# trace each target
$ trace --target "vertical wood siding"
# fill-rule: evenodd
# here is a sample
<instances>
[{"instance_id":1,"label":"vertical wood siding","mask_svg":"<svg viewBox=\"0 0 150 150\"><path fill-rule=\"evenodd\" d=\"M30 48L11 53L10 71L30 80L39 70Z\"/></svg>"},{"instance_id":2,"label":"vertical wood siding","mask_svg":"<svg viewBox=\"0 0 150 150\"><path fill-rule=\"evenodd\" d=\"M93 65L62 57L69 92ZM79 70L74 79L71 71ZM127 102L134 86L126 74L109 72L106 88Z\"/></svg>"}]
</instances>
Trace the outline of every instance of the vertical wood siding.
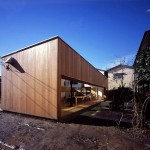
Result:
<instances>
[{"instance_id":1,"label":"vertical wood siding","mask_svg":"<svg viewBox=\"0 0 150 150\"><path fill-rule=\"evenodd\" d=\"M14 67L9 67L12 69L8 71L4 66L2 69L2 104L2 108L5 110L22 113L33 115L50 118L55 119L57 119L57 63L58 43L58 39L53 39L51 41L34 46L19 52L17 52L11 55L4 57L5 60L10 57L11 57L15 58L23 69L24 69L25 73L21 73L17 71Z\"/></svg>"},{"instance_id":2,"label":"vertical wood siding","mask_svg":"<svg viewBox=\"0 0 150 150\"><path fill-rule=\"evenodd\" d=\"M93 85L101 87L107 87L107 78L104 76L95 68L89 63L81 56L68 45L61 39L59 37L58 42L58 98L57 96L58 104L58 118L61 118L61 80L62 76L64 76L68 78L77 80L83 82Z\"/></svg>"},{"instance_id":3,"label":"vertical wood siding","mask_svg":"<svg viewBox=\"0 0 150 150\"><path fill-rule=\"evenodd\" d=\"M25 73L21 73L17 71L14 67L10 66L9 72L3 65L2 72L2 108L5 110L22 113L54 119L59 119L61 116L61 77L64 76L83 82L88 83L92 85L103 87L107 87L107 81L105 76L104 76L68 45L62 40L58 37L42 43L30 47L25 49L3 57L5 61L9 57L15 58L23 69L24 69Z\"/></svg>"},{"instance_id":4,"label":"vertical wood siding","mask_svg":"<svg viewBox=\"0 0 150 150\"><path fill-rule=\"evenodd\" d=\"M59 39L59 60L60 58L59 65L60 71L60 76L62 75L68 77L73 78L77 80L82 81L89 84L98 86L103 87L107 87L107 80L105 76L104 76L95 68L82 57L75 51L63 41L64 40Z\"/></svg>"}]
</instances>

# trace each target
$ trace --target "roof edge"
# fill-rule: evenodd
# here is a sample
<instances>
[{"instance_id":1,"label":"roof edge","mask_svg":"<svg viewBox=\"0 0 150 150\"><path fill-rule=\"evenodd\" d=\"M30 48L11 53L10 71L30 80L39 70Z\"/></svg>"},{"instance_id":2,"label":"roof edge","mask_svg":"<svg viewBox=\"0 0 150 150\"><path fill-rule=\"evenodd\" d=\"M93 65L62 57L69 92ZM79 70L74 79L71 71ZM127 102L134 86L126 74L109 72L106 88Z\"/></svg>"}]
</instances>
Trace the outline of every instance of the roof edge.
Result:
<instances>
[{"instance_id":1,"label":"roof edge","mask_svg":"<svg viewBox=\"0 0 150 150\"><path fill-rule=\"evenodd\" d=\"M15 54L15 53L20 52L33 47L47 42L55 39L59 39L67 45L79 55L81 56L79 57L81 57L88 63L99 73L104 76L102 73L98 71L98 69L89 62L81 55L68 44L68 43L63 40L60 36L56 35L57 36L54 36L48 39L42 41L28 46L15 51L2 56L2 58L6 57L10 55Z\"/></svg>"},{"instance_id":2,"label":"roof edge","mask_svg":"<svg viewBox=\"0 0 150 150\"><path fill-rule=\"evenodd\" d=\"M107 70L108 71L110 71L119 67L124 67L132 69L134 69L134 67L132 66L119 64L119 65L113 67Z\"/></svg>"},{"instance_id":3,"label":"roof edge","mask_svg":"<svg viewBox=\"0 0 150 150\"><path fill-rule=\"evenodd\" d=\"M101 72L97 71L99 70L87 60L80 54L73 48L66 42L60 37L58 38L63 42L73 50L83 59L88 63L95 69L96 69L97 72L104 76Z\"/></svg>"},{"instance_id":4,"label":"roof edge","mask_svg":"<svg viewBox=\"0 0 150 150\"><path fill-rule=\"evenodd\" d=\"M33 47L47 42L58 38L62 39L57 35L55 36L54 36L50 38L44 40L36 43L28 46L15 51L2 56L2 58L3 58L10 55L14 54L18 52L23 51L25 50Z\"/></svg>"}]
</instances>

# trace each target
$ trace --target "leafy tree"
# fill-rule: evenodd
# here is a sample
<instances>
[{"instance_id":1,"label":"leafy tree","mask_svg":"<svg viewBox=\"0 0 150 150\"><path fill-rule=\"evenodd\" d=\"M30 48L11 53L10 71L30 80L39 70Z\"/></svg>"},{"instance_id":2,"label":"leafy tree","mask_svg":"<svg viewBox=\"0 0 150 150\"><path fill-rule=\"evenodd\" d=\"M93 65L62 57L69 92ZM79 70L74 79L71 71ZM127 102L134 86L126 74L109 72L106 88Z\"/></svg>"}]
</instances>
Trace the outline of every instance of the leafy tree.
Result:
<instances>
[{"instance_id":1,"label":"leafy tree","mask_svg":"<svg viewBox=\"0 0 150 150\"><path fill-rule=\"evenodd\" d=\"M149 88L150 80L150 46L145 47L147 48L141 50L137 53L136 60L135 64L134 65L136 77L138 80L135 86L138 85L142 85L147 84ZM146 123L149 122L148 125L149 127L150 125L150 120L149 115L150 115L149 111L150 107L150 95L145 93L144 92L142 97L140 97L140 101L138 100L139 94L136 94L135 98L134 99L135 112L136 122L136 126L141 127L147 126L146 125Z\"/></svg>"},{"instance_id":2,"label":"leafy tree","mask_svg":"<svg viewBox=\"0 0 150 150\"><path fill-rule=\"evenodd\" d=\"M137 76L138 80L150 81L150 46L148 46L148 47L138 52L136 57L136 61L134 66L135 68L135 72Z\"/></svg>"}]
</instances>

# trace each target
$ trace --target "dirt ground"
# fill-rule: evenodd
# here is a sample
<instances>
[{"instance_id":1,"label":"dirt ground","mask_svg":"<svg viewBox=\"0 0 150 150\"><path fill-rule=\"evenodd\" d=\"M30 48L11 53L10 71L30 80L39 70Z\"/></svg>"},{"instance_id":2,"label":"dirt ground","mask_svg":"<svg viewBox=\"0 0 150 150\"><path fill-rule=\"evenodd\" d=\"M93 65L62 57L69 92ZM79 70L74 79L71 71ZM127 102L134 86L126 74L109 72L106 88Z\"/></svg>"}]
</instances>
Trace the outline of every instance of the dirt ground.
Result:
<instances>
[{"instance_id":1,"label":"dirt ground","mask_svg":"<svg viewBox=\"0 0 150 150\"><path fill-rule=\"evenodd\" d=\"M150 150L150 132L148 131L136 129L132 129L112 127L95 126L89 125L85 125L69 123L62 123L50 120L13 113L4 112L0 111L0 150L9 150L13 149L24 150L89 150L146 150Z\"/></svg>"}]
</instances>

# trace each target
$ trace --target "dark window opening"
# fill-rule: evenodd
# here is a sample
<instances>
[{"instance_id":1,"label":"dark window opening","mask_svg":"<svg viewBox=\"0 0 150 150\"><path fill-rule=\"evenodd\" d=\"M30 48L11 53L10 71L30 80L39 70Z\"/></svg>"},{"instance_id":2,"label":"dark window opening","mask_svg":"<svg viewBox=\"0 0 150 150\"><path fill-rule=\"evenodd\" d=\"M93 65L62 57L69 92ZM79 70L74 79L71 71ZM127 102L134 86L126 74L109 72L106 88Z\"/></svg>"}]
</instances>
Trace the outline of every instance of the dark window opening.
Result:
<instances>
[{"instance_id":1,"label":"dark window opening","mask_svg":"<svg viewBox=\"0 0 150 150\"><path fill-rule=\"evenodd\" d=\"M113 75L113 79L123 79L123 77L124 73L117 73Z\"/></svg>"}]
</instances>

